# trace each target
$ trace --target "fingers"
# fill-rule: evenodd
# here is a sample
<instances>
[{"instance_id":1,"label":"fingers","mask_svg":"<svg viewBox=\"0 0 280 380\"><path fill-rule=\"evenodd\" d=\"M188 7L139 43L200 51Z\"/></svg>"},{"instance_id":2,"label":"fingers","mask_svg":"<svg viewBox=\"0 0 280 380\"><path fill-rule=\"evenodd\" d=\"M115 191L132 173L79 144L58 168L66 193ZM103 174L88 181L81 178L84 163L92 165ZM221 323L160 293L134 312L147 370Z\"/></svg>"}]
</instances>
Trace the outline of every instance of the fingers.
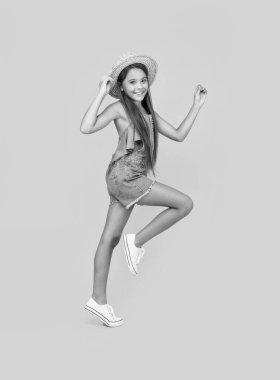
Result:
<instances>
[{"instance_id":1,"label":"fingers","mask_svg":"<svg viewBox=\"0 0 280 380\"><path fill-rule=\"evenodd\" d=\"M113 78L108 75L105 75L101 78L103 78L103 80L109 81L113 81Z\"/></svg>"},{"instance_id":2,"label":"fingers","mask_svg":"<svg viewBox=\"0 0 280 380\"><path fill-rule=\"evenodd\" d=\"M107 93L109 92L111 87L112 87L113 79L113 78L108 75L103 75L100 80L99 85L100 90L102 87L106 92Z\"/></svg>"},{"instance_id":3,"label":"fingers","mask_svg":"<svg viewBox=\"0 0 280 380\"><path fill-rule=\"evenodd\" d=\"M107 81L108 82L112 83L113 82L113 78L108 75L103 75L101 78L99 83L102 84L100 83L105 82L107 85Z\"/></svg>"},{"instance_id":4,"label":"fingers","mask_svg":"<svg viewBox=\"0 0 280 380\"><path fill-rule=\"evenodd\" d=\"M207 91L204 87L199 84L197 87L197 89L201 92L205 93L206 95Z\"/></svg>"}]
</instances>

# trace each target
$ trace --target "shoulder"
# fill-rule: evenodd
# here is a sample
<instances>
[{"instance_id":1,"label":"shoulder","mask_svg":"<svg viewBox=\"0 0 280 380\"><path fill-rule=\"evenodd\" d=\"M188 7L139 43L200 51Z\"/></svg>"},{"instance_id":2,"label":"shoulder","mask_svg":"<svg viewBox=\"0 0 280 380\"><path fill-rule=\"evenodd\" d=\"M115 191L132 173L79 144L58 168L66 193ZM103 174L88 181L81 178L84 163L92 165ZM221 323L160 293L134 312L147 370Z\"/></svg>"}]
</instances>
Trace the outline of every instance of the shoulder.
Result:
<instances>
[{"instance_id":1,"label":"shoulder","mask_svg":"<svg viewBox=\"0 0 280 380\"><path fill-rule=\"evenodd\" d=\"M107 106L105 109L107 114L110 114L113 120L114 119L118 119L121 115L121 108L119 102L119 100L108 105Z\"/></svg>"},{"instance_id":2,"label":"shoulder","mask_svg":"<svg viewBox=\"0 0 280 380\"><path fill-rule=\"evenodd\" d=\"M118 101L117 101L114 103L118 111L121 118L126 118L126 113L125 108L123 104L119 99Z\"/></svg>"},{"instance_id":3,"label":"shoulder","mask_svg":"<svg viewBox=\"0 0 280 380\"><path fill-rule=\"evenodd\" d=\"M129 118L127 114L127 112L123 103L119 100L113 103L116 111L118 115L118 117L116 118L123 120L121 121L129 122Z\"/></svg>"},{"instance_id":4,"label":"shoulder","mask_svg":"<svg viewBox=\"0 0 280 380\"><path fill-rule=\"evenodd\" d=\"M122 119L126 120L127 119L126 114L125 108L120 100L116 101L107 106L108 111L112 113L114 119Z\"/></svg>"}]
</instances>

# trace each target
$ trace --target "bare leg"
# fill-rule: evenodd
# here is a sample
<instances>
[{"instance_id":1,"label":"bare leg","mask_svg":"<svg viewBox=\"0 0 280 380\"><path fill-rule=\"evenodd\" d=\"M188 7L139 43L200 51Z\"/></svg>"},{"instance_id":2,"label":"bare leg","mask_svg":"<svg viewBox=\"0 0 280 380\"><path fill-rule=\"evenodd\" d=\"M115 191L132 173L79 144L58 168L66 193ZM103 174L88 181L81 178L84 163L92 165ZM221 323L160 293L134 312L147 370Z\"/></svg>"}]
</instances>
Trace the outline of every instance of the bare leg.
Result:
<instances>
[{"instance_id":1,"label":"bare leg","mask_svg":"<svg viewBox=\"0 0 280 380\"><path fill-rule=\"evenodd\" d=\"M114 249L119 242L123 229L127 222L134 206L133 206L128 210L118 202L109 205L105 226L94 257L94 280L92 298L100 304L106 304L107 302L106 290L109 270L112 254Z\"/></svg>"},{"instance_id":2,"label":"bare leg","mask_svg":"<svg viewBox=\"0 0 280 380\"><path fill-rule=\"evenodd\" d=\"M138 201L138 205L165 206L168 208L156 216L152 221L136 234L135 239L135 244L138 248L155 236L159 234L189 214L193 207L193 200L187 195L171 187L156 181L148 194Z\"/></svg>"}]
</instances>

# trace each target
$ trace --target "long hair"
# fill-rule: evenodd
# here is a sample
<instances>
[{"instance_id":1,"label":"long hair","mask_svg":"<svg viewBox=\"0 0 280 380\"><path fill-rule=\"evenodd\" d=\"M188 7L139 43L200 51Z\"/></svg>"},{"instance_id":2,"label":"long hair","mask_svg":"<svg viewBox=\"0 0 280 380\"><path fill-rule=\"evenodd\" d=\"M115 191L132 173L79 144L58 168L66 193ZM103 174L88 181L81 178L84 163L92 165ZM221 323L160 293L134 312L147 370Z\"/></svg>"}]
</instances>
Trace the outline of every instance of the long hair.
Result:
<instances>
[{"instance_id":1,"label":"long hair","mask_svg":"<svg viewBox=\"0 0 280 380\"><path fill-rule=\"evenodd\" d=\"M149 80L148 83L148 90L145 96L142 101L142 105L148 114L152 114L154 128L152 129L154 144L152 144L149 133L148 128L150 128L147 123L139 109L131 99L131 98L126 95L124 91L119 91L120 95L120 100L124 107L132 123L139 134L144 145L146 166L148 171L152 171L152 172L155 177L155 165L157 160L158 148L158 126L154 112L152 103ZM117 79L117 83L120 90L120 87L128 72L132 68L138 68L143 70L148 78L148 71L145 65L140 63L133 63L122 70Z\"/></svg>"}]
</instances>

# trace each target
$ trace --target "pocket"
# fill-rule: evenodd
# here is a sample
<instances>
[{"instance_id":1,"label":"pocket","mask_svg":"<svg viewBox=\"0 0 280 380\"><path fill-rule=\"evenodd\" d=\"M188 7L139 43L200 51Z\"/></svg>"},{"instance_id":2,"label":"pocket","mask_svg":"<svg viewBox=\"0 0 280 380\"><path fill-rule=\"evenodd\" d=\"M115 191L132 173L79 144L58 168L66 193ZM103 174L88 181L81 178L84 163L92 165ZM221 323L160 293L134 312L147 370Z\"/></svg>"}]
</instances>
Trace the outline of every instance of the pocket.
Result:
<instances>
[{"instance_id":1,"label":"pocket","mask_svg":"<svg viewBox=\"0 0 280 380\"><path fill-rule=\"evenodd\" d=\"M130 154L125 157L125 166L132 167L130 168L136 169L144 166L144 158L142 155L136 154Z\"/></svg>"},{"instance_id":2,"label":"pocket","mask_svg":"<svg viewBox=\"0 0 280 380\"><path fill-rule=\"evenodd\" d=\"M108 174L107 178L110 180L111 179L112 180L117 179L118 175L116 171L112 171Z\"/></svg>"},{"instance_id":3,"label":"pocket","mask_svg":"<svg viewBox=\"0 0 280 380\"><path fill-rule=\"evenodd\" d=\"M145 167L144 162L142 157L138 155L129 155L131 156L127 156L124 162L124 166L125 174L127 180L132 180L139 177L141 175L145 172Z\"/></svg>"}]
</instances>

